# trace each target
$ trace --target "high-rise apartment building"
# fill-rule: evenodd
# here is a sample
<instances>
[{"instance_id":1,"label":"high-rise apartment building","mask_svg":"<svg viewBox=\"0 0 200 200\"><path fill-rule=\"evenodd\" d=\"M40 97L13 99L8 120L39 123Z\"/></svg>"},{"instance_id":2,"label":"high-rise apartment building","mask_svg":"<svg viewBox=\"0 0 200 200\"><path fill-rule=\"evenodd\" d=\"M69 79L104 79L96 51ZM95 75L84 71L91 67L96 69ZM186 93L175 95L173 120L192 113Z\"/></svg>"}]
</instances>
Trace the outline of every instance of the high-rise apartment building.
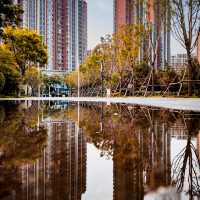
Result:
<instances>
[{"instance_id":1,"label":"high-rise apartment building","mask_svg":"<svg viewBox=\"0 0 200 200\"><path fill-rule=\"evenodd\" d=\"M83 62L87 52L87 4L85 0L21 0L19 2L22 6L24 11L23 18L23 27L27 27L34 30L38 31L42 36L44 41L48 48L49 62L48 60L47 71L56 71L67 72L75 70L76 67Z\"/></svg>"},{"instance_id":2,"label":"high-rise apartment building","mask_svg":"<svg viewBox=\"0 0 200 200\"><path fill-rule=\"evenodd\" d=\"M82 63L83 63L85 56L86 58L87 52L87 3L85 1L79 0L79 15L78 13L79 19L79 25L78 23L79 29L79 33L78 31L79 37L79 62Z\"/></svg>"},{"instance_id":3,"label":"high-rise apartment building","mask_svg":"<svg viewBox=\"0 0 200 200\"><path fill-rule=\"evenodd\" d=\"M134 1L130 0L114 0L114 31L115 33L119 31L120 27L127 24L141 23L145 25L150 24L152 28L151 38L142 41L141 48L139 55L139 60L145 59L145 54L151 39L153 44L158 47L156 54L155 66L158 68L163 67L169 63L170 59L170 29L169 25L170 19L170 13L167 9L163 19L161 19L161 11L160 4L158 0L150 0L142 1L138 0ZM155 50L152 49L152 58ZM166 0L166 6L169 2ZM159 40L158 35L160 35Z\"/></svg>"},{"instance_id":4,"label":"high-rise apartment building","mask_svg":"<svg viewBox=\"0 0 200 200\"><path fill-rule=\"evenodd\" d=\"M155 65L157 68L164 67L170 63L171 51L170 42L171 44L170 24L170 13L169 6L166 6L170 4L169 0L165 0L165 5L158 0L148 0L147 5L147 11L148 15L147 19L148 23L151 23L152 27L152 41L155 47L157 44L157 49L156 56ZM165 6L165 8L164 9L161 7ZM160 13L163 12L165 13Z\"/></svg>"},{"instance_id":5,"label":"high-rise apartment building","mask_svg":"<svg viewBox=\"0 0 200 200\"><path fill-rule=\"evenodd\" d=\"M132 24L133 22L133 1L131 0L114 0L114 31L117 32L119 31L120 27L126 24Z\"/></svg>"}]
</instances>

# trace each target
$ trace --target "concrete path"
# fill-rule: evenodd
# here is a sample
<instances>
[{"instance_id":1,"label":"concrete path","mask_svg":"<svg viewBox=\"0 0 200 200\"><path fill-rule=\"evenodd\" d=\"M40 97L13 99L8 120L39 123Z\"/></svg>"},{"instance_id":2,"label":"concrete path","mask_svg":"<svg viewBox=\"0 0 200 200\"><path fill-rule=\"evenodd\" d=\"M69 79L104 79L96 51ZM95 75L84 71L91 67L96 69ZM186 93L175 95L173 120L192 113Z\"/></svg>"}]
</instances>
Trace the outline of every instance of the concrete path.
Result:
<instances>
[{"instance_id":1,"label":"concrete path","mask_svg":"<svg viewBox=\"0 0 200 200\"><path fill-rule=\"evenodd\" d=\"M26 100L47 101L63 101L84 102L95 102L116 103L121 103L139 105L149 106L165 108L169 109L182 110L200 111L200 98L172 98L152 97L113 97L109 98L91 97L79 97L81 98L75 97L39 97L41 98L35 97L27 97L25 98L0 98L0 101L21 101Z\"/></svg>"}]
</instances>

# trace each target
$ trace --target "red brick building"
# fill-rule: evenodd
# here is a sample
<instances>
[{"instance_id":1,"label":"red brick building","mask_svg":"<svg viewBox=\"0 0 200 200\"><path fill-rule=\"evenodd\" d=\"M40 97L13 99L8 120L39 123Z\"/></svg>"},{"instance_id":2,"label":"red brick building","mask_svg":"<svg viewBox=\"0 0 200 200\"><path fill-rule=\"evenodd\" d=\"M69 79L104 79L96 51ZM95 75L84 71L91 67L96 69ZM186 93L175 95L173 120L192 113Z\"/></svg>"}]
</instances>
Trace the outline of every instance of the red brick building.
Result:
<instances>
[{"instance_id":1,"label":"red brick building","mask_svg":"<svg viewBox=\"0 0 200 200\"><path fill-rule=\"evenodd\" d=\"M170 19L170 12L166 11L164 18L161 21L160 15L161 17L160 0L149 0L145 1L135 0L136 1L130 0L114 0L114 33L118 32L120 27L127 24L139 23L146 24L151 24L152 28L152 33L150 37L153 43L156 43L156 36L161 34L160 38L157 45L158 47L155 65L158 68L164 67L170 63L171 52L170 49L170 29L169 25ZM146 51L149 47L147 47L149 42L143 41L141 45L141 49L139 55L139 60L144 60ZM169 2L169 0L165 0L167 5ZM156 44L153 45L156 46Z\"/></svg>"},{"instance_id":2,"label":"red brick building","mask_svg":"<svg viewBox=\"0 0 200 200\"><path fill-rule=\"evenodd\" d=\"M114 0L114 32L116 32L124 25L133 23L133 1L131 0Z\"/></svg>"}]
</instances>

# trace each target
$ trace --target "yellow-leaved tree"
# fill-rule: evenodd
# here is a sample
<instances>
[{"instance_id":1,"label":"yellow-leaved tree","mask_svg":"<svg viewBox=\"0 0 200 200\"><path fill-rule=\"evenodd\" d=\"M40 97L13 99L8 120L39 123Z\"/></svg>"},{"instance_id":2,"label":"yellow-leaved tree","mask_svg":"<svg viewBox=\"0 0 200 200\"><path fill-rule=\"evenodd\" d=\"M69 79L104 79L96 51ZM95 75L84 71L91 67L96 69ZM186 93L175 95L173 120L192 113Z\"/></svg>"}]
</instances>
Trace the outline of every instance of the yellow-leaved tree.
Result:
<instances>
[{"instance_id":1,"label":"yellow-leaved tree","mask_svg":"<svg viewBox=\"0 0 200 200\"><path fill-rule=\"evenodd\" d=\"M120 94L123 86L127 89L127 84L131 84L133 80L133 73L134 67L138 61L139 59L139 55L142 42L146 33L146 31L144 25L140 24L129 24L131 25L126 25L121 27L118 32L114 34L113 39L114 46L115 50L115 70L118 74L119 78L119 90ZM128 81L125 81L125 78L128 78ZM127 82L124 86L123 82ZM131 74L131 77L128 76Z\"/></svg>"},{"instance_id":2,"label":"yellow-leaved tree","mask_svg":"<svg viewBox=\"0 0 200 200\"><path fill-rule=\"evenodd\" d=\"M18 65L20 69L21 75L24 76L27 69L30 65L38 65L42 66L46 64L47 64L48 58L47 52L47 48L44 44L42 40L42 37L35 31L24 28L8 27L7 27L3 29L3 34L4 42L7 47L13 54Z\"/></svg>"}]
</instances>

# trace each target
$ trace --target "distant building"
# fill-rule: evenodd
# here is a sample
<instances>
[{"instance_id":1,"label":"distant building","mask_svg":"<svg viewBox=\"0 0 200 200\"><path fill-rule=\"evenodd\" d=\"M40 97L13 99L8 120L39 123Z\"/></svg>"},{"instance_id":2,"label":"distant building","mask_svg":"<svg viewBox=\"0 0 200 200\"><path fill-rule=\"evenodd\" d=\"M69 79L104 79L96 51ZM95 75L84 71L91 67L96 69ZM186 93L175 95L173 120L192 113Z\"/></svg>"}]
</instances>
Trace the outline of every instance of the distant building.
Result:
<instances>
[{"instance_id":1,"label":"distant building","mask_svg":"<svg viewBox=\"0 0 200 200\"><path fill-rule=\"evenodd\" d=\"M178 72L183 70L185 66L187 63L187 54L179 54L171 56L170 62L170 66L176 71Z\"/></svg>"},{"instance_id":2,"label":"distant building","mask_svg":"<svg viewBox=\"0 0 200 200\"><path fill-rule=\"evenodd\" d=\"M114 0L114 32L117 33L123 25L130 24L132 24L140 22L144 24L149 23L151 23L153 27L151 37L153 38L151 39L154 43L156 41L156 37L161 28L161 24L162 23L166 24L164 25L162 24L161 36L158 42L158 47L155 66L158 68L164 67L165 66L169 63L170 59L170 26L169 28L170 16L169 11L166 12L165 19L161 22L160 16L160 6L159 1L149 0L145 1L135 0L137 1L127 0ZM149 40L145 41L142 41L141 47L142 46L139 57L140 60L144 60L146 56L147 49L149 48ZM170 3L168 2L170 1L166 0L166 3ZM153 57L153 52L152 55Z\"/></svg>"},{"instance_id":3,"label":"distant building","mask_svg":"<svg viewBox=\"0 0 200 200\"><path fill-rule=\"evenodd\" d=\"M17 0L16 4L17 3L21 4L24 10L22 26L38 31L42 36L45 43L48 47L48 51L49 59L46 71L55 72L67 72L75 70L76 67L83 62L87 52L87 4L85 0Z\"/></svg>"},{"instance_id":4,"label":"distant building","mask_svg":"<svg viewBox=\"0 0 200 200\"><path fill-rule=\"evenodd\" d=\"M179 72L185 69L185 65L186 66L188 62L187 58L187 54L178 54L171 56L170 63L169 62L170 67L172 67L175 71ZM192 58L196 58L196 55L194 54L192 54Z\"/></svg>"}]
</instances>

